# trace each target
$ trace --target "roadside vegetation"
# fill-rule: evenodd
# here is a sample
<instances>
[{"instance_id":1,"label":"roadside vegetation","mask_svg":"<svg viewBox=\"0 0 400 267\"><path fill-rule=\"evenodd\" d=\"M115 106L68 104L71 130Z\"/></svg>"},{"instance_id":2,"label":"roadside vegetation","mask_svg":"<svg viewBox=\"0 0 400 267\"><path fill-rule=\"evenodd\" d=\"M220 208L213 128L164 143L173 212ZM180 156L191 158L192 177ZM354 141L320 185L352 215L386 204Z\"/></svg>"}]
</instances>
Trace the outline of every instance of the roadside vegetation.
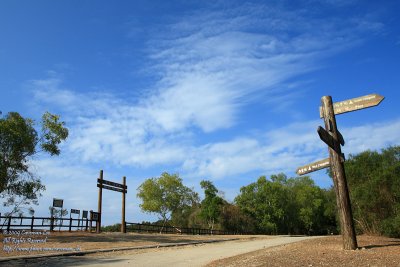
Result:
<instances>
[{"instance_id":1,"label":"roadside vegetation","mask_svg":"<svg viewBox=\"0 0 400 267\"><path fill-rule=\"evenodd\" d=\"M333 234L340 232L337 216L335 193L333 188L319 188L309 176L295 177L288 177L283 173L269 176L261 176L248 185L242 187L238 196L231 202L226 200L223 193L216 188L212 181L206 180L201 181L200 185L204 192L204 199L200 201L198 195L194 190L183 185L183 181L178 174L170 174L165 172L159 177L147 179L139 186L137 196L142 200L141 209L145 212L158 214L160 220L153 223L178 227L207 228L213 230L223 230L241 233L270 234L303 234L310 235ZM392 237L400 237L400 146L384 148L381 152L373 151L366 151L356 155L351 155L345 163L345 167L349 188L357 234L363 234L386 235Z\"/></svg>"},{"instance_id":2,"label":"roadside vegetation","mask_svg":"<svg viewBox=\"0 0 400 267\"><path fill-rule=\"evenodd\" d=\"M226 200L223 194L212 181L205 179L200 182L203 198L192 188L185 186L179 174L172 174L165 172L161 176L147 179L139 186L137 196L143 202L139 205L142 211L158 215L159 221L154 223L166 226L219 230L240 233L269 234L297 234L316 235L338 233L337 214L334 188L320 188L309 176L289 177L283 173L258 177L251 183L241 187L240 192L232 202ZM68 136L68 130L58 116L47 112L43 114L41 122L37 124L31 118L25 118L16 112L10 112L4 116L0 115L0 196L3 206L12 207L12 211L5 215L11 215L17 213L22 214L24 208L33 213L33 207L26 208L27 205L35 204L45 187L38 176L30 171L32 159L41 152L53 156L60 155L60 145ZM351 155L345 163L345 167L356 228L358 234L383 235L400 238L400 146L394 146L377 151L365 151L356 155ZM110 230L120 228L116 225L104 228Z\"/></svg>"}]
</instances>

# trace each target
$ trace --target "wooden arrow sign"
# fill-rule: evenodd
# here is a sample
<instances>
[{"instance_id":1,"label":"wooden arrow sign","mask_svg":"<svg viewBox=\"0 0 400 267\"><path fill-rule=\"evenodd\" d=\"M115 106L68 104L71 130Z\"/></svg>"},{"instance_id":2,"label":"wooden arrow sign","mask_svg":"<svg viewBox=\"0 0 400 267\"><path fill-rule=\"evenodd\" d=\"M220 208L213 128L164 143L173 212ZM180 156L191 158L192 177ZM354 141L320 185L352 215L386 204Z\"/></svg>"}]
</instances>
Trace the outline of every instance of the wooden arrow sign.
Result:
<instances>
[{"instance_id":1,"label":"wooden arrow sign","mask_svg":"<svg viewBox=\"0 0 400 267\"><path fill-rule=\"evenodd\" d=\"M335 115L344 113L358 110L376 106L380 104L380 103L384 98L384 97L378 94L372 94L364 96L355 98L339 102L333 103L334 113ZM322 106L321 108L320 106L320 118L323 118Z\"/></svg>"},{"instance_id":2,"label":"wooden arrow sign","mask_svg":"<svg viewBox=\"0 0 400 267\"><path fill-rule=\"evenodd\" d=\"M321 160L304 166L300 167L296 170L296 172L298 175L302 175L319 170L329 167L330 167L330 159L328 158ZM341 157L341 162L344 162L345 160L345 156L342 152Z\"/></svg>"},{"instance_id":3,"label":"wooden arrow sign","mask_svg":"<svg viewBox=\"0 0 400 267\"><path fill-rule=\"evenodd\" d=\"M340 145L336 139L327 131L322 127L320 125L317 130L321 140L325 142L327 145L338 153L340 154L342 152L337 149L340 148Z\"/></svg>"},{"instance_id":4,"label":"wooden arrow sign","mask_svg":"<svg viewBox=\"0 0 400 267\"><path fill-rule=\"evenodd\" d=\"M328 158L321 160L301 167L299 167L296 171L296 173L299 175L303 175L312 172L329 167L330 166L330 162L329 158Z\"/></svg>"},{"instance_id":5,"label":"wooden arrow sign","mask_svg":"<svg viewBox=\"0 0 400 267\"><path fill-rule=\"evenodd\" d=\"M341 145L344 146L345 142L343 137L341 133L340 134L339 130L337 130L338 139L340 140L338 140Z\"/></svg>"}]
</instances>

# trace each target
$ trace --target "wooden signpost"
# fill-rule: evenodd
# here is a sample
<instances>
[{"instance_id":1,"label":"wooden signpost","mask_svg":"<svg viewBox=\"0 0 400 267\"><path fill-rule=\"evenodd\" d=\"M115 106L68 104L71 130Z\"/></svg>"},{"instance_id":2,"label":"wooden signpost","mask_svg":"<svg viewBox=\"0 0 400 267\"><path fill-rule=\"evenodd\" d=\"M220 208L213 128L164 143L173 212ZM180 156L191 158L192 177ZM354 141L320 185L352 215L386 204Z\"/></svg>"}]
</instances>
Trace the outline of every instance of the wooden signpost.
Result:
<instances>
[{"instance_id":1,"label":"wooden signpost","mask_svg":"<svg viewBox=\"0 0 400 267\"><path fill-rule=\"evenodd\" d=\"M330 158L328 158L321 160L301 167L299 167L296 171L296 173L301 176L302 175L316 171L326 168L330 167ZM342 153L341 161L343 162L345 161L344 154Z\"/></svg>"},{"instance_id":2,"label":"wooden signpost","mask_svg":"<svg viewBox=\"0 0 400 267\"><path fill-rule=\"evenodd\" d=\"M102 195L102 188L114 191L121 192L122 194L122 214L121 231L122 233L126 233L125 217L125 201L127 190L126 182L126 178L124 175L123 179L122 184L117 183L109 181L103 179L103 170L100 170L100 176L97 180L97 187L99 188L98 207L98 211L99 217L96 223L96 232L99 233L101 232L101 227Z\"/></svg>"},{"instance_id":3,"label":"wooden signpost","mask_svg":"<svg viewBox=\"0 0 400 267\"><path fill-rule=\"evenodd\" d=\"M296 171L296 173L299 175L303 175L312 172L329 167L330 166L330 162L329 158L328 158L321 160L301 167L299 167Z\"/></svg>"},{"instance_id":4,"label":"wooden signpost","mask_svg":"<svg viewBox=\"0 0 400 267\"><path fill-rule=\"evenodd\" d=\"M376 106L380 104L383 101L384 97L378 94L372 94L368 95L351 99L334 103L333 104L334 114L336 115L344 113L358 110ZM323 114L322 107L320 107L320 118L323 118Z\"/></svg>"},{"instance_id":5,"label":"wooden signpost","mask_svg":"<svg viewBox=\"0 0 400 267\"><path fill-rule=\"evenodd\" d=\"M315 171L330 166L333 176L333 180L335 189L337 205L339 211L340 223L342 233L344 250L355 250L357 247L357 243L352 212L350 199L344 167L344 157L341 151L341 145L343 146L345 142L343 137L337 128L335 115L358 110L370 107L376 106L385 98L377 94L368 95L339 102L333 104L331 96L324 96L321 100L322 105L320 108L320 117L324 119L325 129L320 126L317 130L321 140L325 142L328 146L329 152L329 158L298 168L296 172L301 175Z\"/></svg>"}]
</instances>

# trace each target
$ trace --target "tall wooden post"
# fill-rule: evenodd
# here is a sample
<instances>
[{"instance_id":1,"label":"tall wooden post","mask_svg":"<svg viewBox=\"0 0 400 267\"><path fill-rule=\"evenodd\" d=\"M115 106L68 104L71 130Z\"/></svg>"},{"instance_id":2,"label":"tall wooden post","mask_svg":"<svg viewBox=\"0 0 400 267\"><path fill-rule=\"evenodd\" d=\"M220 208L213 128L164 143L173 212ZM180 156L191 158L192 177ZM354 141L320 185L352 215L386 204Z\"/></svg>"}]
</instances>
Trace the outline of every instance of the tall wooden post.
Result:
<instances>
[{"instance_id":1,"label":"tall wooden post","mask_svg":"<svg viewBox=\"0 0 400 267\"><path fill-rule=\"evenodd\" d=\"M336 140L334 149L329 147L330 162L336 194L337 206L339 210L340 223L343 240L343 248L347 250L355 250L357 247L357 243L350 200L346 177L345 174L344 165L341 159L341 151L339 139L340 134L338 133L332 100L331 96L325 96L321 99L326 131L329 131L333 138Z\"/></svg>"},{"instance_id":2,"label":"tall wooden post","mask_svg":"<svg viewBox=\"0 0 400 267\"><path fill-rule=\"evenodd\" d=\"M101 231L101 226L102 208L102 188L103 174L103 170L100 170L99 185L100 183L98 198L98 221L96 223L96 233L100 233Z\"/></svg>"},{"instance_id":3,"label":"tall wooden post","mask_svg":"<svg viewBox=\"0 0 400 267\"><path fill-rule=\"evenodd\" d=\"M125 215L125 202L126 188L125 190L126 182L126 178L124 175L123 179L123 183L122 200L122 216L121 229L121 233L126 233Z\"/></svg>"}]
</instances>

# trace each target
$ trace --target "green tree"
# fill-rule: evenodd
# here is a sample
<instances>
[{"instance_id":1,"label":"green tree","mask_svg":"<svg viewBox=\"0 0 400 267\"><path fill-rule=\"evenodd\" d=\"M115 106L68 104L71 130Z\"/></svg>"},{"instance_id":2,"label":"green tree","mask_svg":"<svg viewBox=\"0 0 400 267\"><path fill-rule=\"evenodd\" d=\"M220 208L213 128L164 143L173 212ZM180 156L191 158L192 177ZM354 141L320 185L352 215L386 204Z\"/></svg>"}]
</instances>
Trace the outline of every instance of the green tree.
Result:
<instances>
[{"instance_id":1,"label":"green tree","mask_svg":"<svg viewBox=\"0 0 400 267\"><path fill-rule=\"evenodd\" d=\"M309 176L304 176L302 177L292 178L288 180L288 185L292 201L291 205L295 208L295 212L292 216L292 220L296 222L296 229L290 229L296 233L300 233L313 234L311 233L325 234L332 230L330 225L332 222L334 227L335 223L335 213L329 213L332 202L327 201L332 201L324 190L315 185L314 181Z\"/></svg>"},{"instance_id":2,"label":"green tree","mask_svg":"<svg viewBox=\"0 0 400 267\"><path fill-rule=\"evenodd\" d=\"M286 181L286 176L282 174L278 175L272 176L272 181L267 180L265 176L261 176L256 182L241 188L240 193L235 199L235 201L242 211L253 219L256 223L256 231L260 233L274 234L287 231L285 230L288 219L285 212L287 207L287 192L283 185Z\"/></svg>"},{"instance_id":3,"label":"green tree","mask_svg":"<svg viewBox=\"0 0 400 267\"><path fill-rule=\"evenodd\" d=\"M207 222L209 229L213 230L215 225L219 220L222 205L224 204L224 200L218 195L218 191L211 181L202 180L200 183L202 189L204 189L205 197L201 203L201 209L200 214L201 218Z\"/></svg>"},{"instance_id":4,"label":"green tree","mask_svg":"<svg viewBox=\"0 0 400 267\"><path fill-rule=\"evenodd\" d=\"M348 160L345 163L345 168L350 194L356 227L358 231L370 234L383 234L395 237L400 237L400 145L381 150L381 153L374 151L366 151L356 155L350 155Z\"/></svg>"},{"instance_id":5,"label":"green tree","mask_svg":"<svg viewBox=\"0 0 400 267\"><path fill-rule=\"evenodd\" d=\"M261 176L256 182L241 188L240 193L235 199L235 201L242 212L251 218L249 221L255 222L255 231L260 233L275 234L279 233L284 234L309 234L316 233L320 234L330 232L336 227L334 204L334 198L331 197L332 190L322 190L308 177L287 178L284 174L272 175L269 181L265 176Z\"/></svg>"},{"instance_id":6,"label":"green tree","mask_svg":"<svg viewBox=\"0 0 400 267\"><path fill-rule=\"evenodd\" d=\"M5 116L0 118L0 197L5 200L4 206L13 206L13 210L9 213L20 212L22 205L36 204L41 191L45 190L45 186L41 183L40 178L33 173L29 171L30 163L31 158L40 152L44 152L52 155L59 155L60 151L59 144L68 137L68 131L65 127L65 123L60 121L59 116L51 114L47 112L42 116L41 129L38 133L35 127L35 122L31 119L22 117L18 112L10 112Z\"/></svg>"},{"instance_id":7,"label":"green tree","mask_svg":"<svg viewBox=\"0 0 400 267\"><path fill-rule=\"evenodd\" d=\"M178 174L170 174L163 172L160 177L147 179L139 186L137 195L143 202L139 205L143 211L150 213L155 213L159 215L163 222L163 226L172 216L181 216L183 211L197 204L198 202L198 195L191 189L183 185L181 179Z\"/></svg>"},{"instance_id":8,"label":"green tree","mask_svg":"<svg viewBox=\"0 0 400 267\"><path fill-rule=\"evenodd\" d=\"M253 218L247 215L236 205L229 203L225 203L222 207L221 212L220 222L222 229L228 231L238 233L255 233L255 227L256 223Z\"/></svg>"}]
</instances>

